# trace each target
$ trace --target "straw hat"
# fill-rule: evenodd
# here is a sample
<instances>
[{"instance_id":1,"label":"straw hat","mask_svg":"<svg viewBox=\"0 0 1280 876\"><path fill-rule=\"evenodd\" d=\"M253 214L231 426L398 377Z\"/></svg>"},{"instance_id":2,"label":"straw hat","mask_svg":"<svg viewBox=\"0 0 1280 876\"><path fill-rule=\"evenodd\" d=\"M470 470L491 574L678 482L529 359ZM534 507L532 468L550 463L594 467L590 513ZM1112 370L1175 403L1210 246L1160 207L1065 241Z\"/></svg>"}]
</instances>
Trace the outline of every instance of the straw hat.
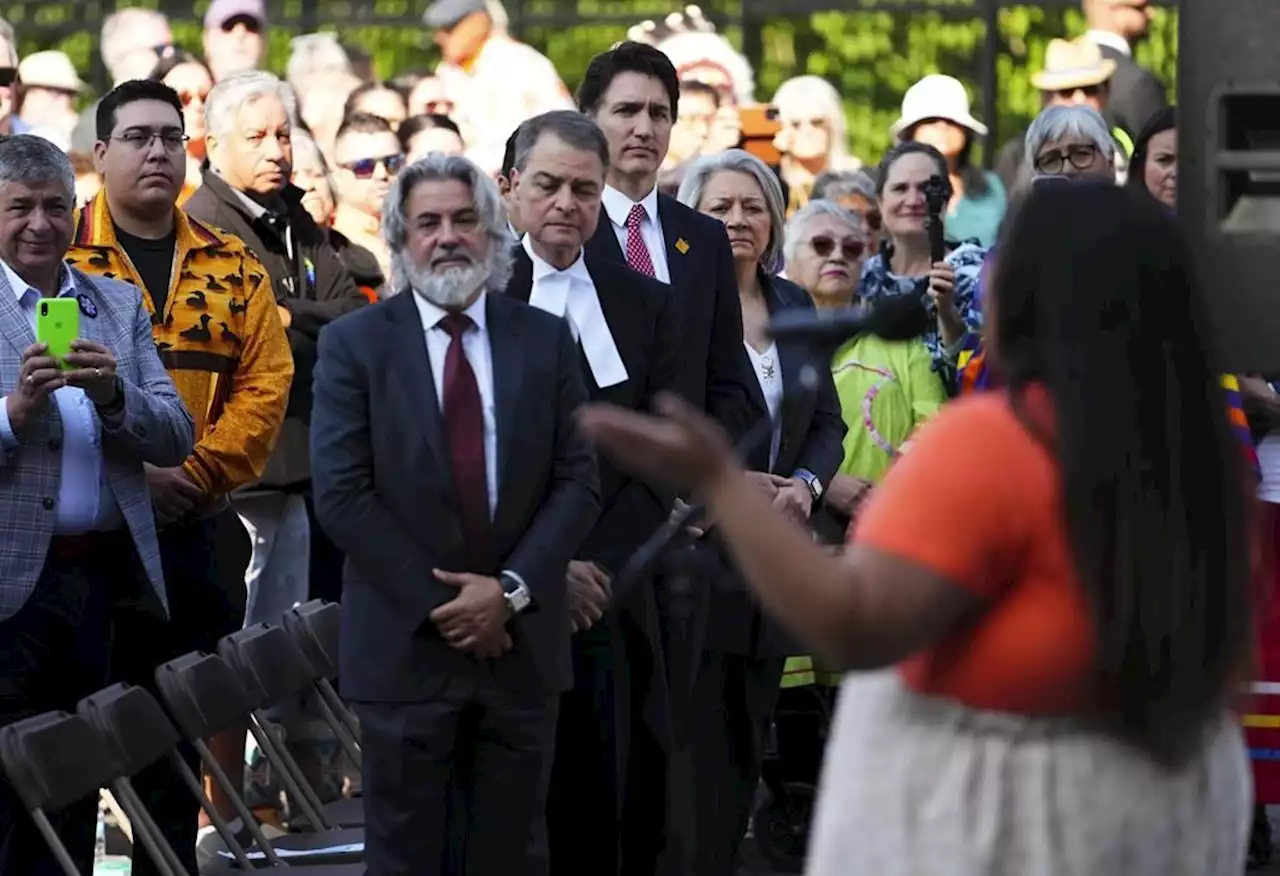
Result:
<instances>
[{"instance_id":1,"label":"straw hat","mask_svg":"<svg viewBox=\"0 0 1280 876\"><path fill-rule=\"evenodd\" d=\"M926 120L939 119L950 121L981 136L987 135L988 128L971 115L970 100L963 84L953 77L935 74L927 76L912 85L905 95L902 103L901 116L890 128L890 133L896 138L901 136L903 132Z\"/></svg>"},{"instance_id":2,"label":"straw hat","mask_svg":"<svg viewBox=\"0 0 1280 876\"><path fill-rule=\"evenodd\" d=\"M58 51L39 51L24 57L18 65L18 78L25 86L76 93L84 91L86 87L84 82L78 77L74 65L65 53Z\"/></svg>"},{"instance_id":3,"label":"straw hat","mask_svg":"<svg viewBox=\"0 0 1280 876\"><path fill-rule=\"evenodd\" d=\"M1108 81L1117 68L1115 61L1104 58L1098 46L1086 36L1072 41L1055 39L1050 42L1046 53L1044 69L1032 77L1033 86L1042 91L1063 91L1100 85Z\"/></svg>"}]
</instances>

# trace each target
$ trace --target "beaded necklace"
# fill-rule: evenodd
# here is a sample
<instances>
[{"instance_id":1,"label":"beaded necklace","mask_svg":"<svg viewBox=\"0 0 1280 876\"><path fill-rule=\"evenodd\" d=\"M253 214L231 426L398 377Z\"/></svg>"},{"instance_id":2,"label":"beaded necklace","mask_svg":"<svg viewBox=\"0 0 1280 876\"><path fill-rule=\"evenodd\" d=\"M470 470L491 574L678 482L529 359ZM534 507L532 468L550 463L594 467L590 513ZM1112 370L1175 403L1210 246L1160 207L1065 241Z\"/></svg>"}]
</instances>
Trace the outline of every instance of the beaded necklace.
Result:
<instances>
[{"instance_id":1,"label":"beaded necklace","mask_svg":"<svg viewBox=\"0 0 1280 876\"><path fill-rule=\"evenodd\" d=\"M854 360L849 360L833 372L837 374L850 368L858 368L877 375L882 379L872 385L865 395L861 405L862 424L876 445L894 459L899 451L877 429L872 418L872 409L874 402L885 386L898 381L891 371Z\"/></svg>"}]
</instances>

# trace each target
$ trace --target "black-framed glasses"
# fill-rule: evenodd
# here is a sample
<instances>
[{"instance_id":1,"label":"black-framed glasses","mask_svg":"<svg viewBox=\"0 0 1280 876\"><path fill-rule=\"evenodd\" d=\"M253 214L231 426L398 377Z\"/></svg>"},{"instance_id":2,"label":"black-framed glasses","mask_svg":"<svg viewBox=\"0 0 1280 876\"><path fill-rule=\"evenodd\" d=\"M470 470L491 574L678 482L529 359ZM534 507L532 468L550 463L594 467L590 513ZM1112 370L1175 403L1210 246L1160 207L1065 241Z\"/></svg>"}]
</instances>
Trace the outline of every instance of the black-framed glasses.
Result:
<instances>
[{"instance_id":1,"label":"black-framed glasses","mask_svg":"<svg viewBox=\"0 0 1280 876\"><path fill-rule=\"evenodd\" d=\"M5 87L13 84L17 78L17 69L12 67L0 67L0 87Z\"/></svg>"},{"instance_id":2,"label":"black-framed glasses","mask_svg":"<svg viewBox=\"0 0 1280 876\"><path fill-rule=\"evenodd\" d=\"M394 176L401 170L405 162L403 155L390 155L364 159L360 159L339 165L351 172L358 179L370 179L374 174L379 163L384 166L389 176Z\"/></svg>"},{"instance_id":3,"label":"black-framed glasses","mask_svg":"<svg viewBox=\"0 0 1280 876\"><path fill-rule=\"evenodd\" d=\"M119 142L137 151L146 151L157 138L164 146L167 151L174 152L184 151L189 138L185 133L175 130L156 131L130 130L121 135L111 136L112 140Z\"/></svg>"},{"instance_id":4,"label":"black-framed glasses","mask_svg":"<svg viewBox=\"0 0 1280 876\"><path fill-rule=\"evenodd\" d=\"M1066 168L1068 164L1076 170L1083 171L1090 169L1100 153L1096 145L1076 144L1061 149L1044 152L1036 157L1034 167L1038 172L1048 174L1059 174Z\"/></svg>"},{"instance_id":5,"label":"black-framed glasses","mask_svg":"<svg viewBox=\"0 0 1280 876\"><path fill-rule=\"evenodd\" d=\"M846 239L839 242L841 253L847 261L856 261L861 258L866 249L865 242L854 239ZM837 246L837 242L832 236L818 235L810 239L809 244L818 256L824 258L830 256Z\"/></svg>"}]
</instances>

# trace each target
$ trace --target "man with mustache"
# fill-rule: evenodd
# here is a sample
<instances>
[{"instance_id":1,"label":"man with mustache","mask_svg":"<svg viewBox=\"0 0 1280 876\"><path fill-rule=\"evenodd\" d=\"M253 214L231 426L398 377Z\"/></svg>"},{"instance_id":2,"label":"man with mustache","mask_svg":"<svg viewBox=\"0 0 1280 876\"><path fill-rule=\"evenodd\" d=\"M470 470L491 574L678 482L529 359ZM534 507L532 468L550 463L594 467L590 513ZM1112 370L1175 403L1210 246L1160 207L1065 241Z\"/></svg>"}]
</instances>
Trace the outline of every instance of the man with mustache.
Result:
<instances>
[{"instance_id":1,"label":"man with mustache","mask_svg":"<svg viewBox=\"0 0 1280 876\"><path fill-rule=\"evenodd\" d=\"M161 359L195 422L196 447L180 467L145 467L155 515L170 612L167 630L135 631L121 638L121 646L131 646L145 676L164 660L195 650L216 654L217 639L241 628L244 612L244 574L251 548L246 530L226 499L229 492L261 476L283 420L294 366L265 267L238 238L191 218L175 206L185 178L185 134L180 98L168 85L149 81L127 81L109 92L98 105L95 163L105 185L78 215L66 262L82 271L125 281L142 292ZM198 805L170 767L160 763L136 782L188 869L194 871ZM224 815L235 818L227 800ZM194 769L200 760L189 750Z\"/></svg>"},{"instance_id":2,"label":"man with mustache","mask_svg":"<svg viewBox=\"0 0 1280 876\"><path fill-rule=\"evenodd\" d=\"M403 169L393 183L382 216L393 269L409 289L331 325L322 335L315 373L311 454L317 519L346 555L340 673L343 694L355 703L362 734L368 876L409 876L438 871L448 857L458 872L528 876L547 870L534 851L541 838L559 695L572 684L566 571L600 512L595 456L576 431L575 410L588 399L568 322L502 294L512 272L510 242L496 185L476 165L462 157L433 154Z\"/></svg>"}]
</instances>

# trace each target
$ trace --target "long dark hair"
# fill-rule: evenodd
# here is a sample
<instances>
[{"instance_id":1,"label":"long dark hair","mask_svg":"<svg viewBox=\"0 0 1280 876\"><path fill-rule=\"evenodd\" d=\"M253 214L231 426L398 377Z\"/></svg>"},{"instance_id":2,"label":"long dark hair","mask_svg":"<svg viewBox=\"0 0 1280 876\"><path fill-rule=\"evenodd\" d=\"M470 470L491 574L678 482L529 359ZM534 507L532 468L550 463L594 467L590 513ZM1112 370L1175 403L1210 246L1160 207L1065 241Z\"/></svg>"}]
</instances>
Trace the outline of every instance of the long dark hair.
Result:
<instances>
[{"instance_id":1,"label":"long dark hair","mask_svg":"<svg viewBox=\"0 0 1280 876\"><path fill-rule=\"evenodd\" d=\"M993 275L993 355L1015 402L1032 382L1047 388L1057 424L1052 443L1059 461L1070 550L1096 633L1095 696L1105 718L1114 721L1114 730L1163 763L1176 766L1190 757L1222 709L1248 657L1251 638L1249 525L1242 453L1227 419L1227 405L1210 348L1205 310L1175 225L1150 196L1113 186L1078 184L1033 189L1007 227Z\"/></svg>"},{"instance_id":2,"label":"long dark hair","mask_svg":"<svg viewBox=\"0 0 1280 876\"><path fill-rule=\"evenodd\" d=\"M1164 108L1153 115L1144 126L1135 141L1133 154L1130 162L1126 185L1132 188L1139 188L1146 192L1145 167L1149 154L1151 141L1158 133L1177 128L1177 112L1175 107L1170 106Z\"/></svg>"}]
</instances>

